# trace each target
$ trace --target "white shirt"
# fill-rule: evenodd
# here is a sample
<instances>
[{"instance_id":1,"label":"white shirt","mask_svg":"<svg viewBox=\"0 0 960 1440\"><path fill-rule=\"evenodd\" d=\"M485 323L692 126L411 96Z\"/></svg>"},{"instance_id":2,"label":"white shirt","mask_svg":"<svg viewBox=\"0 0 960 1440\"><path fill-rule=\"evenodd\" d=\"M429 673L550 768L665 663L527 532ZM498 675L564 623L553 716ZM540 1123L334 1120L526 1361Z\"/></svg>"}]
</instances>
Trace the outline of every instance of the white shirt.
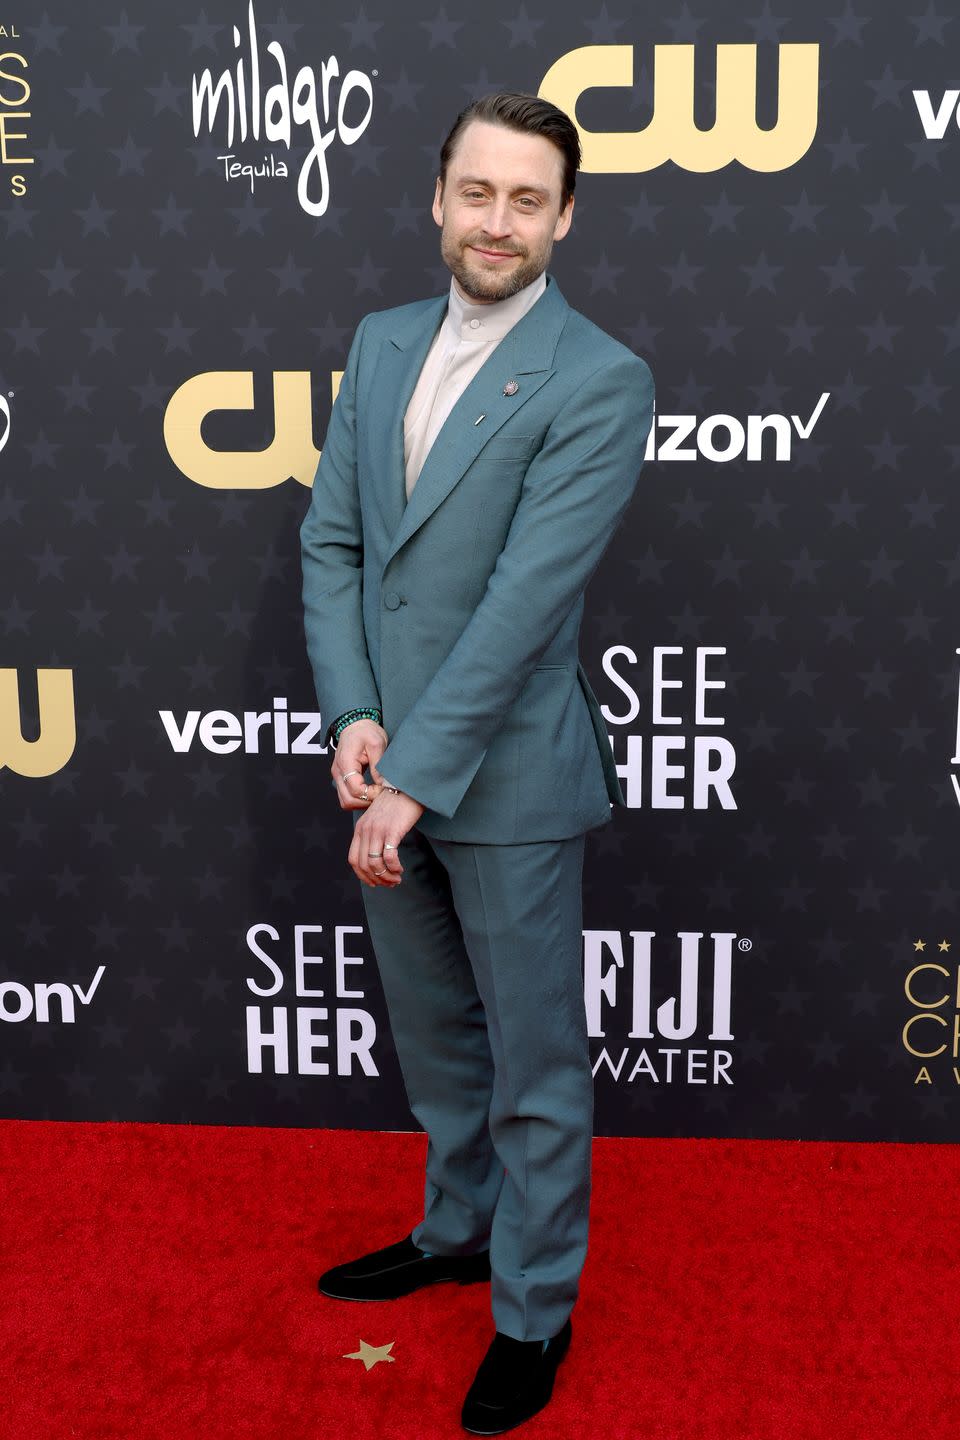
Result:
<instances>
[{"instance_id":1,"label":"white shirt","mask_svg":"<svg viewBox=\"0 0 960 1440\"><path fill-rule=\"evenodd\" d=\"M427 355L404 417L405 489L409 499L426 457L446 419L467 386L502 339L543 294L546 287L546 274L542 275L510 297L487 304L477 304L464 300L452 276L447 313Z\"/></svg>"}]
</instances>

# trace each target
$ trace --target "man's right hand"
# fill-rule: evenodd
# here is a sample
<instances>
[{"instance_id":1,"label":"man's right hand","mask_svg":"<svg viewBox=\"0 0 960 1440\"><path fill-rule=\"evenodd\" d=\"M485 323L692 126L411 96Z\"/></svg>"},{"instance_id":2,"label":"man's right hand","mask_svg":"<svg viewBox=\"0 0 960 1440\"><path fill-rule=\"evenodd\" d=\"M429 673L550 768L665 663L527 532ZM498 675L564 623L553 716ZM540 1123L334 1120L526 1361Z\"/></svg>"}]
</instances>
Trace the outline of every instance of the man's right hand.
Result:
<instances>
[{"instance_id":1,"label":"man's right hand","mask_svg":"<svg viewBox=\"0 0 960 1440\"><path fill-rule=\"evenodd\" d=\"M381 793L381 785L364 781L364 772L367 766L378 762L388 743L387 732L373 720L364 718L352 722L341 732L331 766L331 775L335 781L341 810L366 810L374 798ZM366 800L360 798L365 788Z\"/></svg>"}]
</instances>

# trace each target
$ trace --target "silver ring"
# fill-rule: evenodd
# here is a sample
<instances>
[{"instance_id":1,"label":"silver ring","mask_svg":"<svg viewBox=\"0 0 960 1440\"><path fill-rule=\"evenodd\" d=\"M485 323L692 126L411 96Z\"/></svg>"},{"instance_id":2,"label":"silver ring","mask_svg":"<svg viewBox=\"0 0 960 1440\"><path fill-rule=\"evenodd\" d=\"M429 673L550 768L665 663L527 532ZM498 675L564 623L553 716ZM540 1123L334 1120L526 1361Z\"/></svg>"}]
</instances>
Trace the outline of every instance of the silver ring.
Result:
<instances>
[{"instance_id":1,"label":"silver ring","mask_svg":"<svg viewBox=\"0 0 960 1440\"><path fill-rule=\"evenodd\" d=\"M347 772L340 777L344 781L354 774L362 774L362 771L358 770L352 770L354 771Z\"/></svg>"},{"instance_id":2,"label":"silver ring","mask_svg":"<svg viewBox=\"0 0 960 1440\"><path fill-rule=\"evenodd\" d=\"M367 852L367 858L382 858L382 852Z\"/></svg>"},{"instance_id":3,"label":"silver ring","mask_svg":"<svg viewBox=\"0 0 960 1440\"><path fill-rule=\"evenodd\" d=\"M397 846L390 844L385 844L384 850L396 850Z\"/></svg>"},{"instance_id":4,"label":"silver ring","mask_svg":"<svg viewBox=\"0 0 960 1440\"><path fill-rule=\"evenodd\" d=\"M383 871L378 871L374 872L375 876L381 876L386 874L388 872L385 870L381 870Z\"/></svg>"}]
</instances>

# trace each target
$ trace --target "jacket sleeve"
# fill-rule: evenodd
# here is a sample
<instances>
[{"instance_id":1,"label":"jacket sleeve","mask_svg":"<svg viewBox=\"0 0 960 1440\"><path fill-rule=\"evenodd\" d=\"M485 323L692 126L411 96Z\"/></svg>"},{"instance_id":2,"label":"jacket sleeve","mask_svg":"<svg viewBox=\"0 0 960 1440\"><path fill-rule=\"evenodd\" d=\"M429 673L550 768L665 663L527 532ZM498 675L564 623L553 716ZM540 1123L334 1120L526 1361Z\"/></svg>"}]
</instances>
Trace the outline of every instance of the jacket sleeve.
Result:
<instances>
[{"instance_id":1,"label":"jacket sleeve","mask_svg":"<svg viewBox=\"0 0 960 1440\"><path fill-rule=\"evenodd\" d=\"M362 611L363 540L356 457L356 409L357 371L366 317L356 331L331 417L314 480L309 506L300 529L305 637L321 714L329 721L354 708L382 706L367 651Z\"/></svg>"},{"instance_id":2,"label":"jacket sleeve","mask_svg":"<svg viewBox=\"0 0 960 1440\"><path fill-rule=\"evenodd\" d=\"M482 599L446 658L393 734L377 765L382 773L423 805L451 819L500 725L595 570L634 492L653 415L654 382L647 364L628 353L595 371L551 423L543 445L530 463L508 534Z\"/></svg>"}]
</instances>

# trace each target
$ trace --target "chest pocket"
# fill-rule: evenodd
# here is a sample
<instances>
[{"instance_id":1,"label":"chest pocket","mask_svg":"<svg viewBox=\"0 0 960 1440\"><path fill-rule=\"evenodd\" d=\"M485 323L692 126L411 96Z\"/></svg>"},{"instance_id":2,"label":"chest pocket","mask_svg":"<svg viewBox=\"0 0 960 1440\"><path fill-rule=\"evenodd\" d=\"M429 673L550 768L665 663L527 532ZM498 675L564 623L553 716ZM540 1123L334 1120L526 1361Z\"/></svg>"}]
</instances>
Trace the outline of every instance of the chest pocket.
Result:
<instances>
[{"instance_id":1,"label":"chest pocket","mask_svg":"<svg viewBox=\"0 0 960 1440\"><path fill-rule=\"evenodd\" d=\"M486 462L495 463L508 463L521 464L527 461L534 455L541 445L541 437L537 435L510 433L506 434L499 433L491 438L478 454L473 463L478 464Z\"/></svg>"}]
</instances>

